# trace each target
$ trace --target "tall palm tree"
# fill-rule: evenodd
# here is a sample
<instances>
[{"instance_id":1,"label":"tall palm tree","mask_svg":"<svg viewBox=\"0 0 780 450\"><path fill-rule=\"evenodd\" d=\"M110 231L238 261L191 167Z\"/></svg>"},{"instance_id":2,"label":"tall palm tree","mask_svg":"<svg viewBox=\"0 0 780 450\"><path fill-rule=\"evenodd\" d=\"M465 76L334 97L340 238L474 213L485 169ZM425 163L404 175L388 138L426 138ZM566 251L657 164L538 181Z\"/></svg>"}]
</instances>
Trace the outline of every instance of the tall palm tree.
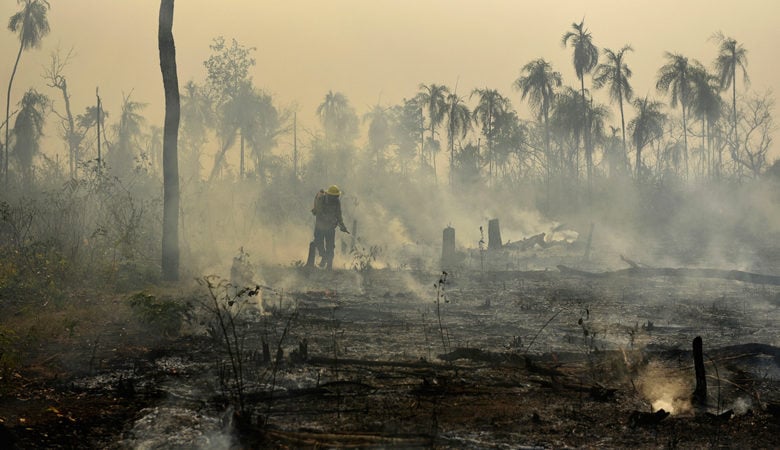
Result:
<instances>
[{"instance_id":1,"label":"tall palm tree","mask_svg":"<svg viewBox=\"0 0 780 450\"><path fill-rule=\"evenodd\" d=\"M660 68L656 85L657 90L671 95L670 105L675 108L679 102L682 111L683 129L683 144L685 171L685 175L687 178L688 170L688 153L687 130L687 112L691 103L692 79L692 72L702 65L695 60L689 62L688 58L680 54L667 52L664 54L668 62Z\"/></svg>"},{"instance_id":2,"label":"tall palm tree","mask_svg":"<svg viewBox=\"0 0 780 450\"><path fill-rule=\"evenodd\" d=\"M636 176L636 180L639 181L641 176L642 158L641 154L644 147L654 140L662 137L664 130L664 125L666 120L666 116L661 110L662 106L662 102L652 101L647 96L642 99L635 99L632 103L636 111L636 116L630 121L628 126L632 135L632 140L636 149L636 161L635 166Z\"/></svg>"},{"instance_id":3,"label":"tall palm tree","mask_svg":"<svg viewBox=\"0 0 780 450\"><path fill-rule=\"evenodd\" d=\"M736 75L737 69L741 69L744 84L749 83L749 78L747 72L747 50L733 38L727 37L719 32L713 37L720 42L718 55L715 62L715 67L719 77L720 88L725 89L731 86L732 90L732 125L734 153L738 151L737 122L736 97Z\"/></svg>"},{"instance_id":4,"label":"tall palm tree","mask_svg":"<svg viewBox=\"0 0 780 450\"><path fill-rule=\"evenodd\" d=\"M593 79L594 88L599 89L607 85L609 92L609 96L612 101L617 101L619 106L621 121L623 151L627 156L625 118L624 111L624 101L630 101L633 95L633 89L628 81L632 75L632 71L624 61L627 52L634 50L630 45L626 45L616 52L607 48L603 52L607 62L599 64L596 69Z\"/></svg>"},{"instance_id":5,"label":"tall palm tree","mask_svg":"<svg viewBox=\"0 0 780 450\"><path fill-rule=\"evenodd\" d=\"M497 120L510 108L510 104L509 100L501 95L497 90L484 88L485 89L476 89L472 91L471 95L479 95L478 103L472 112L473 120L481 127L481 131L486 140L489 177L493 175L493 167L495 162L494 147L497 132L496 125Z\"/></svg>"},{"instance_id":6,"label":"tall palm tree","mask_svg":"<svg viewBox=\"0 0 780 450\"><path fill-rule=\"evenodd\" d=\"M178 232L179 206L178 135L180 117L180 101L174 39L172 33L174 10L174 0L161 0L158 22L158 47L165 99L165 110L163 146L163 179L164 185L163 220L161 264L163 280L176 281L179 277L179 255Z\"/></svg>"},{"instance_id":7,"label":"tall palm tree","mask_svg":"<svg viewBox=\"0 0 780 450\"><path fill-rule=\"evenodd\" d=\"M599 52L597 47L593 43L591 34L584 26L584 18L579 24L575 23L571 25L573 30L564 34L562 38L562 45L565 47L570 44L573 48L573 63L577 77L580 81L581 87L580 91L582 99L582 127L585 131L583 138L588 164L588 180L589 184L592 171L591 162L592 162L589 129L587 125L587 101L585 96L584 75L589 73L597 66Z\"/></svg>"},{"instance_id":8,"label":"tall palm tree","mask_svg":"<svg viewBox=\"0 0 780 450\"><path fill-rule=\"evenodd\" d=\"M458 96L456 93L452 93L447 96L446 105L446 113L448 136L448 145L450 153L450 174L449 178L451 186L453 181L454 159L455 154L454 149L454 145L456 138L464 138L471 127L471 113L464 101L463 97Z\"/></svg>"},{"instance_id":9,"label":"tall palm tree","mask_svg":"<svg viewBox=\"0 0 780 450\"><path fill-rule=\"evenodd\" d=\"M711 144L712 140L712 128L720 119L723 102L719 94L719 81L717 76L710 73L703 67L694 67L691 77L693 87L691 95L691 107L693 112L702 122L702 135L703 143L702 147L707 161L707 170L711 175L715 166L712 160ZM720 169L719 164L715 172L718 173Z\"/></svg>"},{"instance_id":10,"label":"tall palm tree","mask_svg":"<svg viewBox=\"0 0 780 450\"><path fill-rule=\"evenodd\" d=\"M3 172L6 179L6 187L8 182L8 155L9 133L10 109L10 99L13 82L18 66L22 52L26 49L33 48L38 48L44 36L48 34L50 30L46 14L50 6L47 0L17 0L19 4L23 6L21 10L9 18L8 29L12 32L18 34L20 45L12 71L8 86L6 108L5 156Z\"/></svg>"},{"instance_id":11,"label":"tall palm tree","mask_svg":"<svg viewBox=\"0 0 780 450\"><path fill-rule=\"evenodd\" d=\"M549 118L556 88L562 86L562 75L558 72L554 71L550 63L540 58L527 63L522 69L522 75L514 81L513 85L515 89L520 91L522 100L528 97L531 107L535 109L538 117L543 120L545 135L544 142L548 185L550 180L551 163Z\"/></svg>"},{"instance_id":12,"label":"tall palm tree","mask_svg":"<svg viewBox=\"0 0 780 450\"><path fill-rule=\"evenodd\" d=\"M450 93L449 88L443 85L438 85L433 83L429 85L420 84L419 88L421 91L418 96L424 110L428 115L429 122L430 140L431 143L435 142L435 130L444 120L447 107L447 97ZM436 177L436 170L434 148L431 148L430 153L431 162L434 172L434 180ZM425 164L425 155L424 148L421 148L421 164Z\"/></svg>"},{"instance_id":13,"label":"tall palm tree","mask_svg":"<svg viewBox=\"0 0 780 450\"><path fill-rule=\"evenodd\" d=\"M342 93L329 90L321 104L317 107L316 112L319 119L325 130L326 138L337 141L344 141L349 140L357 134L357 118L346 96Z\"/></svg>"},{"instance_id":14,"label":"tall palm tree","mask_svg":"<svg viewBox=\"0 0 780 450\"><path fill-rule=\"evenodd\" d=\"M20 103L20 109L15 121L14 128L15 145L14 146L14 153L19 163L23 179L26 185L31 181L32 168L32 164L34 157L38 152L40 148L40 140L43 135L43 130L46 110L50 103L49 99L43 94L39 93L33 89L29 89L24 95Z\"/></svg>"}]
</instances>

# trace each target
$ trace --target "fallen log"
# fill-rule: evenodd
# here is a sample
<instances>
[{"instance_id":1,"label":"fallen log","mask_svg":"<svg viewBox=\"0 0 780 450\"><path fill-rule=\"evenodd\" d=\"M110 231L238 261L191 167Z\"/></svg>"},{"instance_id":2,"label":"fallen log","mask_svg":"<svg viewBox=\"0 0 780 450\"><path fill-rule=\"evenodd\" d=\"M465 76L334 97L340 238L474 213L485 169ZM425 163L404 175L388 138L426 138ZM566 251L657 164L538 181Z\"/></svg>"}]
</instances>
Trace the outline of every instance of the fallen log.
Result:
<instances>
[{"instance_id":1,"label":"fallen log","mask_svg":"<svg viewBox=\"0 0 780 450\"><path fill-rule=\"evenodd\" d=\"M697 278L712 278L739 281L749 283L775 285L780 286L780 276L760 274L735 270L710 269L706 268L663 268L633 267L619 270L604 272L588 272L561 265L556 266L562 274L579 276L591 278L602 278L623 276L634 277L664 277Z\"/></svg>"},{"instance_id":2,"label":"fallen log","mask_svg":"<svg viewBox=\"0 0 780 450\"><path fill-rule=\"evenodd\" d=\"M538 245L542 248L546 248L547 244L545 240L546 233L539 233L539 234L526 238L520 241L512 242L508 242L501 247L507 249L511 249L524 251L532 248L536 245Z\"/></svg>"}]
</instances>

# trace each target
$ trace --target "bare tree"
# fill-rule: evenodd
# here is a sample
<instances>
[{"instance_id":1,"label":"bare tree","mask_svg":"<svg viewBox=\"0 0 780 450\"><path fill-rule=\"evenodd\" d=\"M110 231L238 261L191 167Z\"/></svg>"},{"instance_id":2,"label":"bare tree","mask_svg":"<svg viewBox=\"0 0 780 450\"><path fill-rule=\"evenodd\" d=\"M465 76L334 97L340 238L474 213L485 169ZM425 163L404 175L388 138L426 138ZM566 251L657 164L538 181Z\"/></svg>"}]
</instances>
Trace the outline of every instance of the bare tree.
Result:
<instances>
[{"instance_id":1,"label":"bare tree","mask_svg":"<svg viewBox=\"0 0 780 450\"><path fill-rule=\"evenodd\" d=\"M180 102L174 40L172 32L174 7L174 0L161 0L159 18L158 42L162 75L165 95L165 115L163 137L163 168L164 190L162 251L162 275L164 279L172 281L178 280L179 274L179 253L178 234L179 200L178 159L177 143L180 114Z\"/></svg>"},{"instance_id":2,"label":"bare tree","mask_svg":"<svg viewBox=\"0 0 780 450\"><path fill-rule=\"evenodd\" d=\"M71 49L63 59L58 52L51 55L50 66L44 70L44 77L49 87L57 89L61 92L64 102L65 111L64 115L58 112L52 107L52 111L60 118L63 136L68 146L68 150L69 174L71 178L77 178L77 168L81 143L84 137L77 127L76 121L71 109L70 96L68 92L67 80L63 72L73 53Z\"/></svg>"}]
</instances>

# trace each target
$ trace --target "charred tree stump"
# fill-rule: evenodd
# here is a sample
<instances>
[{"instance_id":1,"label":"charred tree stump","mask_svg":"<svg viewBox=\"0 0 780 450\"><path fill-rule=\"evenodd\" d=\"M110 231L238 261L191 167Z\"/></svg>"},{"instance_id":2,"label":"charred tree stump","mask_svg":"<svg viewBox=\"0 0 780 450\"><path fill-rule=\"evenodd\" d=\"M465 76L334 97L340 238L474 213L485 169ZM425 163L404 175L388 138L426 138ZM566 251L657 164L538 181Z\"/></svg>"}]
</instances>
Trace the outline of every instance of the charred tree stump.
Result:
<instances>
[{"instance_id":1,"label":"charred tree stump","mask_svg":"<svg viewBox=\"0 0 780 450\"><path fill-rule=\"evenodd\" d=\"M443 230L442 250L441 263L442 267L445 268L454 263L456 254L455 245L455 229L449 226Z\"/></svg>"},{"instance_id":2,"label":"charred tree stump","mask_svg":"<svg viewBox=\"0 0 780 450\"><path fill-rule=\"evenodd\" d=\"M497 250L502 247L502 243L500 230L499 219L490 219L488 225L488 250Z\"/></svg>"},{"instance_id":3,"label":"charred tree stump","mask_svg":"<svg viewBox=\"0 0 780 450\"><path fill-rule=\"evenodd\" d=\"M263 359L264 363L270 363L271 361L271 357L270 353L269 344L264 340L262 341Z\"/></svg>"},{"instance_id":4,"label":"charred tree stump","mask_svg":"<svg viewBox=\"0 0 780 450\"><path fill-rule=\"evenodd\" d=\"M694 405L701 407L706 406L707 402L707 388L706 379L703 356L703 345L701 336L697 336L693 341L693 352L695 372L696 386L692 398Z\"/></svg>"}]
</instances>

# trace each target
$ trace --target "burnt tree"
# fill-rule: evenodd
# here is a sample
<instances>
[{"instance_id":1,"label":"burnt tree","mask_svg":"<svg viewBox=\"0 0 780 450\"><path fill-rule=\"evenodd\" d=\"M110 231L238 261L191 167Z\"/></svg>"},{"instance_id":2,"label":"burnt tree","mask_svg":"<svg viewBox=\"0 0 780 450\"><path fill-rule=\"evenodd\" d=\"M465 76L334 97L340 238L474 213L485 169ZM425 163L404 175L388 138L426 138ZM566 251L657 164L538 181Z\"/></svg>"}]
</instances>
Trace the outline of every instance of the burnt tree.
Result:
<instances>
[{"instance_id":1,"label":"burnt tree","mask_svg":"<svg viewBox=\"0 0 780 450\"><path fill-rule=\"evenodd\" d=\"M501 249L502 245L501 235L500 230L499 219L491 219L488 223L488 250L496 250Z\"/></svg>"},{"instance_id":2,"label":"burnt tree","mask_svg":"<svg viewBox=\"0 0 780 450\"><path fill-rule=\"evenodd\" d=\"M172 31L174 7L174 0L161 0L159 15L158 43L162 76L165 95L165 111L163 145L163 166L164 188L163 221L162 252L162 273L163 279L173 281L178 280L179 266L178 222L179 214L179 189L177 144L180 115L180 102L174 40Z\"/></svg>"}]
</instances>

